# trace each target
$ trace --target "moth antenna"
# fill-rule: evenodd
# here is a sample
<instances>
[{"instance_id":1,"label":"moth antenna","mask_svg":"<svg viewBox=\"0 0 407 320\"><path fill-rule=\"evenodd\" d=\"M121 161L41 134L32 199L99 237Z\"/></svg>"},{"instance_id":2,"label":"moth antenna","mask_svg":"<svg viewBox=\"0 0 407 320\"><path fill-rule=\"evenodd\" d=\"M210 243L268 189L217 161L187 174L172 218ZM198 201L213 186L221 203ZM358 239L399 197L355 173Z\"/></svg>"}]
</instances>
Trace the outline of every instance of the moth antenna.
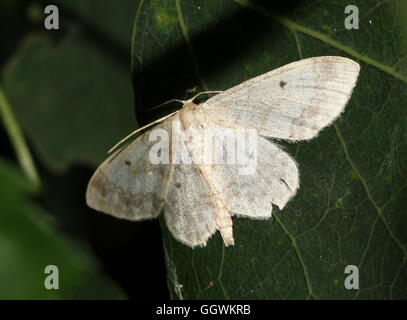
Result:
<instances>
[{"instance_id":1,"label":"moth antenna","mask_svg":"<svg viewBox=\"0 0 407 320\"><path fill-rule=\"evenodd\" d=\"M199 93L195 95L195 96L188 100L188 101L192 101L196 99L199 96L203 94L216 94L224 92L222 91L203 91Z\"/></svg>"},{"instance_id":2,"label":"moth antenna","mask_svg":"<svg viewBox=\"0 0 407 320\"><path fill-rule=\"evenodd\" d=\"M164 102L151 108L143 110L140 111L143 112L149 112L153 110L157 109L169 103L174 102L178 102L184 104L186 103L186 101L178 99L171 99L169 100Z\"/></svg>"},{"instance_id":3,"label":"moth antenna","mask_svg":"<svg viewBox=\"0 0 407 320\"><path fill-rule=\"evenodd\" d=\"M140 128L139 128L128 135L117 143L111 148L109 149L107 153L110 154L116 150L119 146L125 142L134 135L141 131L154 125L161 122L170 117L178 112L178 110L174 112L167 115L148 124Z\"/></svg>"},{"instance_id":4,"label":"moth antenna","mask_svg":"<svg viewBox=\"0 0 407 320\"><path fill-rule=\"evenodd\" d=\"M134 135L143 130L150 127L151 126L161 122L171 116L178 112L178 110L168 115L163 117L148 124L134 131L114 145L113 147L109 149L107 153L110 154L115 151L118 147L119 146L125 142ZM211 94L220 93L224 91L204 91L197 94L192 98L186 101L185 100L175 99L171 99L160 104L156 106L146 110L143 110L143 112L148 112L159 108L166 104L173 102L178 102L184 104L188 102L188 101L192 101L202 94Z\"/></svg>"}]
</instances>

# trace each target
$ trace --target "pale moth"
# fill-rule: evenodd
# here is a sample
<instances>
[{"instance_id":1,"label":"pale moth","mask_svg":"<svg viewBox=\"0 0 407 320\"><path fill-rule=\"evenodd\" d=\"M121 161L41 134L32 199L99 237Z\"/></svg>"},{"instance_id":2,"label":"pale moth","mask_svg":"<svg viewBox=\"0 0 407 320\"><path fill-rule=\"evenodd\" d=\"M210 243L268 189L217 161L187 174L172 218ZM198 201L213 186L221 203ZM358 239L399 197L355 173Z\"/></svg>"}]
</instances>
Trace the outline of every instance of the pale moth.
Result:
<instances>
[{"instance_id":1,"label":"pale moth","mask_svg":"<svg viewBox=\"0 0 407 320\"><path fill-rule=\"evenodd\" d=\"M157 217L163 209L167 226L174 237L190 247L205 246L212 235L219 230L225 246L234 245L232 216L246 217L254 219L267 219L271 217L273 203L281 210L294 195L299 187L299 173L296 162L268 138L293 142L313 139L325 127L329 125L342 113L356 83L360 68L357 63L347 58L332 56L323 56L300 60L246 81L217 95L198 105L191 100L185 101L180 110L152 123L154 129L146 131L129 144L111 154L98 168L89 182L86 195L88 205L95 209L118 217L136 221ZM196 151L206 144L204 130L217 128L241 131L245 129L256 130L256 149L250 153L243 153L249 161L256 157L256 166L254 172L242 174L243 163L208 163L201 161L204 153ZM184 141L192 163L175 161L176 142L172 138L183 135L188 130L189 138ZM163 135L159 140L156 133L163 133L168 132L169 141L163 141ZM238 136L236 143L247 142L246 134ZM151 161L152 154L163 160L167 152L167 161Z\"/></svg>"}]
</instances>

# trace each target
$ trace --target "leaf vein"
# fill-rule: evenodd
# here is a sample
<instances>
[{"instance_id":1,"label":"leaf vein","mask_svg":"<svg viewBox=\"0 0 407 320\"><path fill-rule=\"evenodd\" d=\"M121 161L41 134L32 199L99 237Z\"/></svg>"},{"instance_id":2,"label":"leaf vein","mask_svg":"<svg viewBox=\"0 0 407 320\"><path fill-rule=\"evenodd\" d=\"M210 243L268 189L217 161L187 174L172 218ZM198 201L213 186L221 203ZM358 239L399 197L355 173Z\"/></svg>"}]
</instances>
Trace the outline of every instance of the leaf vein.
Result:
<instances>
[{"instance_id":1,"label":"leaf vein","mask_svg":"<svg viewBox=\"0 0 407 320\"><path fill-rule=\"evenodd\" d=\"M404 256L407 257L407 251L405 247L395 235L393 231L390 227L386 219L385 218L382 210L375 201L372 196L369 188L366 181L357 168L350 156L347 146L343 137L337 125L333 123L333 127L334 127L345 154L345 156L355 173L361 182L367 196L369 200L372 204L390 236L396 244L402 251Z\"/></svg>"},{"instance_id":2,"label":"leaf vein","mask_svg":"<svg viewBox=\"0 0 407 320\"><path fill-rule=\"evenodd\" d=\"M322 33L298 24L289 19L285 17L274 15L263 8L252 3L248 0L231 0L242 6L250 9L264 16L269 18L291 30L297 31L312 37L321 41L358 59L382 71L387 73L397 79L407 84L407 76L400 73L392 66L386 65L381 63L376 60L365 55L360 53L353 49L334 40L328 36Z\"/></svg>"},{"instance_id":3,"label":"leaf vein","mask_svg":"<svg viewBox=\"0 0 407 320\"><path fill-rule=\"evenodd\" d=\"M288 237L291 241L294 250L301 266L303 271L309 295L307 296L312 298L316 298L313 292L310 278L304 261L296 241L295 237L293 237L286 227L282 222L278 216L279 215L274 215L275 218L277 222Z\"/></svg>"},{"instance_id":4,"label":"leaf vein","mask_svg":"<svg viewBox=\"0 0 407 320\"><path fill-rule=\"evenodd\" d=\"M180 26L181 31L184 38L192 59L195 69L196 74L205 90L206 91L208 91L208 88L202 76L200 71L199 66L196 55L195 55L191 41L189 37L182 11L180 0L175 0L177 15Z\"/></svg>"}]
</instances>

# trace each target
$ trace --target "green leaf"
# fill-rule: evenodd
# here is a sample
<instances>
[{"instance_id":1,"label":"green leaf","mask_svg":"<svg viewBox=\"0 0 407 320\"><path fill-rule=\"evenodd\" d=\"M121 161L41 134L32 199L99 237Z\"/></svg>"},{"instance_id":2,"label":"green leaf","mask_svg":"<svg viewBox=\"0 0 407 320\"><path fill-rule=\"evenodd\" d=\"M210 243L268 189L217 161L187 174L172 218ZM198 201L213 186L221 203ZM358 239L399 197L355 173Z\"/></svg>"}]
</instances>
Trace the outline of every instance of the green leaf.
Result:
<instances>
[{"instance_id":1,"label":"green leaf","mask_svg":"<svg viewBox=\"0 0 407 320\"><path fill-rule=\"evenodd\" d=\"M18 121L28 136L40 158L47 166L56 171L64 170L70 166L79 163L95 166L105 158L107 150L121 137L132 131L137 125L133 109L133 96L129 69L131 28L135 4L131 1L126 1L125 11L121 6L106 7L97 5L95 1L59 1L81 18L86 19L84 23L68 15L64 6L60 5L60 24L65 33L58 31L47 31L45 35L31 34L24 40L19 49L3 72L5 90L16 115ZM52 36L61 37L57 42L52 40Z\"/></svg>"},{"instance_id":2,"label":"green leaf","mask_svg":"<svg viewBox=\"0 0 407 320\"><path fill-rule=\"evenodd\" d=\"M67 298L100 299L105 298L116 299L125 297L121 290L102 274L98 265L88 250L81 244L73 241L60 233L46 214L28 198L33 188L12 165L0 159L0 201L1 205L0 218L0 299L54 299ZM58 267L59 275L59 290L47 290L44 285L44 281L49 274L44 274L45 266L54 265Z\"/></svg>"},{"instance_id":3,"label":"green leaf","mask_svg":"<svg viewBox=\"0 0 407 320\"><path fill-rule=\"evenodd\" d=\"M75 16L79 18L82 23L90 26L94 29L107 40L118 46L123 50L129 51L131 42L132 29L134 16L136 11L137 1L131 0L121 0L119 5L114 1L104 1L102 6L99 0L88 0L84 1L80 0L57 0L53 3L62 8L60 14L64 17L66 12L72 12ZM61 24L64 25L64 19Z\"/></svg>"},{"instance_id":4,"label":"green leaf","mask_svg":"<svg viewBox=\"0 0 407 320\"><path fill-rule=\"evenodd\" d=\"M344 115L312 141L284 146L285 150L293 156L299 164L301 179L299 192L283 211L274 208L272 220L258 221L233 218L235 246L225 248L217 233L204 248L192 249L181 244L170 235L161 216L170 287L173 298L205 299L407 299L407 239L406 182L407 58L407 3L403 1L353 1L360 11L360 29L347 31L344 26L346 4L340 0L333 0L321 6L319 1L292 1L283 9L274 4L252 0L216 1L146 0L140 2L136 17L133 39L133 77L140 111L172 98L184 98L186 90L195 87L199 90L221 90L293 61L308 57L326 55L340 55L356 60L361 64L361 75ZM358 265L360 290L347 290L344 285L347 265ZM149 118L159 117L157 113L150 113ZM147 121L144 114L139 121Z\"/></svg>"}]
</instances>

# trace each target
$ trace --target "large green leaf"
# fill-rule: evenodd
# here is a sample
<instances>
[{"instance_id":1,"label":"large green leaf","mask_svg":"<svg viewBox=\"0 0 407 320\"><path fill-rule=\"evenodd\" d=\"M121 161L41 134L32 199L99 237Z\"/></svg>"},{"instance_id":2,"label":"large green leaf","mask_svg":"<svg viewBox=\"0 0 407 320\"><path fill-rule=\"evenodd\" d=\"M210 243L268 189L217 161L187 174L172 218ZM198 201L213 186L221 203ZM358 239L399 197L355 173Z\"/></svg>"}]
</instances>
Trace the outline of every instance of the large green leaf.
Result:
<instances>
[{"instance_id":1,"label":"large green leaf","mask_svg":"<svg viewBox=\"0 0 407 320\"><path fill-rule=\"evenodd\" d=\"M68 298L99 299L108 298L112 299L125 297L121 290L100 272L100 268L88 250L81 244L73 241L62 234L56 228L54 224L44 212L29 199L30 185L13 166L1 160L0 165L0 201L1 205L0 218L0 299L53 299ZM47 265L57 266L59 271L59 290L47 290L43 284L48 275L44 272Z\"/></svg>"},{"instance_id":2,"label":"large green leaf","mask_svg":"<svg viewBox=\"0 0 407 320\"><path fill-rule=\"evenodd\" d=\"M404 0L384 1L354 1L360 12L360 30L344 29L345 2L339 0L325 1L287 1L284 8L254 0L188 1L145 0L140 2L136 18L133 41L133 75L140 111L172 98L183 98L188 88L221 90L290 62L311 56L338 55L352 58L361 64L360 78L344 115L311 142L285 146L285 150L297 159L300 168L301 184L298 194L281 212L274 207L274 218L268 221L233 219L236 246L225 249L217 233L205 248L191 249L173 239L161 216L171 292L175 298L324 299L407 298L407 219L405 189L407 150L406 146L407 84L406 56L407 4ZM347 290L344 286L346 265L358 265L360 274L360 290ZM145 114L140 112L140 120L158 117L158 113Z\"/></svg>"}]
</instances>

